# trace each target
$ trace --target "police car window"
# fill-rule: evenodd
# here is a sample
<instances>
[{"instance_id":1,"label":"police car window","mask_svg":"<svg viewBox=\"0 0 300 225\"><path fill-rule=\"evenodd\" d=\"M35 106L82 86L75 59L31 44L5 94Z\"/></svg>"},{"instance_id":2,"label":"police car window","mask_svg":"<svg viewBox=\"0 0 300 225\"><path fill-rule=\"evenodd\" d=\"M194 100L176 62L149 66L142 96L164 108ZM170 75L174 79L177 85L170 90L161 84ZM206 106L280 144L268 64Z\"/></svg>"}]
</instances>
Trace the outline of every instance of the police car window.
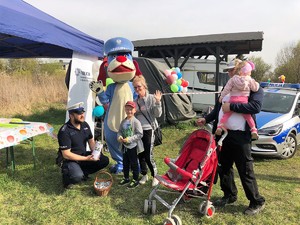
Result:
<instances>
[{"instance_id":1,"label":"police car window","mask_svg":"<svg viewBox=\"0 0 300 225\"><path fill-rule=\"evenodd\" d=\"M293 104L295 97L295 95L290 95L286 94L276 93L265 92L261 111L279 113L288 113L290 110Z\"/></svg>"}]
</instances>

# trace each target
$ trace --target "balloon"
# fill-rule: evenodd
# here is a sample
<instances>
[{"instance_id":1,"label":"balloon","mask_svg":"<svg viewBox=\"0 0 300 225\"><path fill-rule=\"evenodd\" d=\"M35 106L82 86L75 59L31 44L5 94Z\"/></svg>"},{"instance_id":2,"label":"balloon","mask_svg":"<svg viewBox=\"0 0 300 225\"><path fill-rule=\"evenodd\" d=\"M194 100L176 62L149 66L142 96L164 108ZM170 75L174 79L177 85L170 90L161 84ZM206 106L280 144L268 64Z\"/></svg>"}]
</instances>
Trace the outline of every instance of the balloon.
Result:
<instances>
[{"instance_id":1,"label":"balloon","mask_svg":"<svg viewBox=\"0 0 300 225\"><path fill-rule=\"evenodd\" d=\"M171 71L171 75L177 75L176 71Z\"/></svg>"},{"instance_id":2,"label":"balloon","mask_svg":"<svg viewBox=\"0 0 300 225\"><path fill-rule=\"evenodd\" d=\"M111 84L114 83L113 79L111 78L106 78L106 87Z\"/></svg>"},{"instance_id":3,"label":"balloon","mask_svg":"<svg viewBox=\"0 0 300 225\"><path fill-rule=\"evenodd\" d=\"M176 80L172 75L168 75L170 76L167 76L166 82L170 85L177 82L176 81Z\"/></svg>"},{"instance_id":4,"label":"balloon","mask_svg":"<svg viewBox=\"0 0 300 225\"><path fill-rule=\"evenodd\" d=\"M189 86L188 85L187 81L182 79L181 86L185 87Z\"/></svg>"},{"instance_id":5,"label":"balloon","mask_svg":"<svg viewBox=\"0 0 300 225\"><path fill-rule=\"evenodd\" d=\"M92 114L96 117L101 117L104 113L104 107L102 106L96 106L93 110Z\"/></svg>"},{"instance_id":6,"label":"balloon","mask_svg":"<svg viewBox=\"0 0 300 225\"><path fill-rule=\"evenodd\" d=\"M179 85L177 85L178 87L178 92L181 92L183 87Z\"/></svg>"},{"instance_id":7,"label":"balloon","mask_svg":"<svg viewBox=\"0 0 300 225\"><path fill-rule=\"evenodd\" d=\"M183 93L185 93L189 90L188 89L187 87L183 87L182 90Z\"/></svg>"},{"instance_id":8,"label":"balloon","mask_svg":"<svg viewBox=\"0 0 300 225\"><path fill-rule=\"evenodd\" d=\"M180 68L178 67L176 67L175 70L177 74L180 73Z\"/></svg>"},{"instance_id":9,"label":"balloon","mask_svg":"<svg viewBox=\"0 0 300 225\"><path fill-rule=\"evenodd\" d=\"M170 87L171 91L174 93L178 92L178 86L175 84L171 84Z\"/></svg>"},{"instance_id":10,"label":"balloon","mask_svg":"<svg viewBox=\"0 0 300 225\"><path fill-rule=\"evenodd\" d=\"M181 85L182 84L182 80L180 79L179 78L176 82L177 85Z\"/></svg>"},{"instance_id":11,"label":"balloon","mask_svg":"<svg viewBox=\"0 0 300 225\"><path fill-rule=\"evenodd\" d=\"M181 79L182 78L182 74L179 72L178 74L177 72L178 79Z\"/></svg>"},{"instance_id":12,"label":"balloon","mask_svg":"<svg viewBox=\"0 0 300 225\"><path fill-rule=\"evenodd\" d=\"M177 74L173 74L170 76L173 76L175 80L175 82L178 78Z\"/></svg>"},{"instance_id":13,"label":"balloon","mask_svg":"<svg viewBox=\"0 0 300 225\"><path fill-rule=\"evenodd\" d=\"M171 70L166 70L165 69L164 74L167 76L171 75Z\"/></svg>"}]
</instances>

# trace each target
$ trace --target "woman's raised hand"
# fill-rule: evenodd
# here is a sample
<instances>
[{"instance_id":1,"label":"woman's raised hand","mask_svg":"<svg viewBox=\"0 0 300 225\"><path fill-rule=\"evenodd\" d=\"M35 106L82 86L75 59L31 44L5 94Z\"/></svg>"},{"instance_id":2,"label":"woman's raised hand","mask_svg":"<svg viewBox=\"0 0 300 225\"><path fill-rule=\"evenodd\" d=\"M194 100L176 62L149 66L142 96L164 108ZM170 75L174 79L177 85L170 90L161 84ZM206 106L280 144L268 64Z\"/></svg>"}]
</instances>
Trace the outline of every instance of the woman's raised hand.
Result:
<instances>
[{"instance_id":1,"label":"woman's raised hand","mask_svg":"<svg viewBox=\"0 0 300 225\"><path fill-rule=\"evenodd\" d=\"M161 91L157 90L156 91L154 95L155 98L157 103L161 101L162 94Z\"/></svg>"}]
</instances>

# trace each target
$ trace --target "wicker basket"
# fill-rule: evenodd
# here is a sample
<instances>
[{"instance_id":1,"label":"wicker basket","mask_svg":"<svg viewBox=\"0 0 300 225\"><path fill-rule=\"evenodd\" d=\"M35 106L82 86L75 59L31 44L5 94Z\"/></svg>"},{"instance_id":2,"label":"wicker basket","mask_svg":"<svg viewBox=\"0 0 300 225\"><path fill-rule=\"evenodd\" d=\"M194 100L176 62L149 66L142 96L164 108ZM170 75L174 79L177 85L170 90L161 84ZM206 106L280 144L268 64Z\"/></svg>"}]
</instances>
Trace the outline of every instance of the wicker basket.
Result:
<instances>
[{"instance_id":1,"label":"wicker basket","mask_svg":"<svg viewBox=\"0 0 300 225\"><path fill-rule=\"evenodd\" d=\"M94 182L94 188L96 193L100 196L107 196L107 195L109 192L113 183L113 179L110 173L104 171L100 171L97 175Z\"/></svg>"}]
</instances>

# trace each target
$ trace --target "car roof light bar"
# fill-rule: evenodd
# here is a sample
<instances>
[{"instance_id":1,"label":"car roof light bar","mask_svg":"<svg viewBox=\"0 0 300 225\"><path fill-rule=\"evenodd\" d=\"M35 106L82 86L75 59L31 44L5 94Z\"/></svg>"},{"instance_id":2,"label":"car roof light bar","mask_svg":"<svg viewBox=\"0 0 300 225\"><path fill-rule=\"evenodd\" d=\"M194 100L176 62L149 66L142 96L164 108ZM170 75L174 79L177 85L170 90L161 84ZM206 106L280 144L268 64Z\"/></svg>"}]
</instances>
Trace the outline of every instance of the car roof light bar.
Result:
<instances>
[{"instance_id":1,"label":"car roof light bar","mask_svg":"<svg viewBox=\"0 0 300 225\"><path fill-rule=\"evenodd\" d=\"M272 88L289 89L293 89L300 90L300 85L299 83L295 84L289 83L273 83L265 82L261 82L260 85L263 88Z\"/></svg>"}]
</instances>

